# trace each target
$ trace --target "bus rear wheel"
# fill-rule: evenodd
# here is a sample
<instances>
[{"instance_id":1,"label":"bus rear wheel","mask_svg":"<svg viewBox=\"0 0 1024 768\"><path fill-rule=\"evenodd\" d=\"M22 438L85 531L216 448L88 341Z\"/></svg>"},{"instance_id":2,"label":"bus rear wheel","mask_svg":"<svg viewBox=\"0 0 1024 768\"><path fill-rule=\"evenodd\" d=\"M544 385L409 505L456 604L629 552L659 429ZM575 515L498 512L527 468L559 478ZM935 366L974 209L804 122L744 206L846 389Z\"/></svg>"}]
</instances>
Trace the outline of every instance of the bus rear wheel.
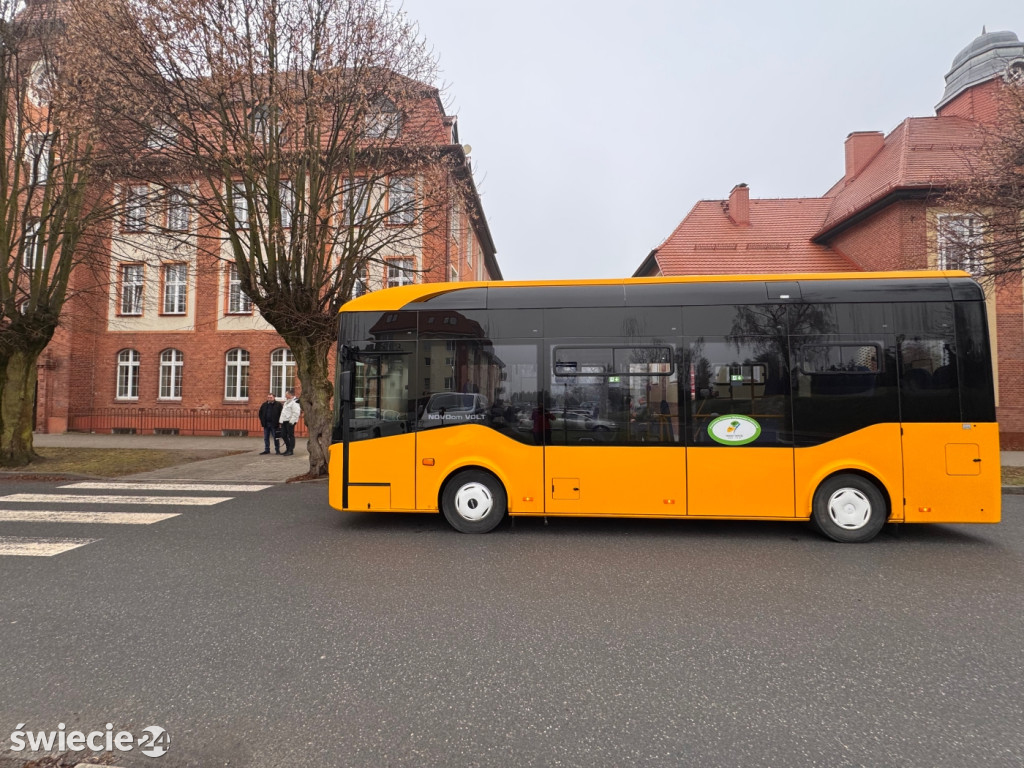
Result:
<instances>
[{"instance_id":1,"label":"bus rear wheel","mask_svg":"<svg viewBox=\"0 0 1024 768\"><path fill-rule=\"evenodd\" d=\"M445 518L454 529L463 533L485 533L492 530L501 523L507 513L507 494L502 484L491 474L481 470L462 470L451 477L442 492L441 507Z\"/></svg>"},{"instance_id":2,"label":"bus rear wheel","mask_svg":"<svg viewBox=\"0 0 1024 768\"><path fill-rule=\"evenodd\" d=\"M862 476L854 474L839 474L825 480L814 493L812 521L824 535L838 542L851 543L865 542L874 538L883 527L888 516L887 504L883 495L875 484Z\"/></svg>"}]
</instances>

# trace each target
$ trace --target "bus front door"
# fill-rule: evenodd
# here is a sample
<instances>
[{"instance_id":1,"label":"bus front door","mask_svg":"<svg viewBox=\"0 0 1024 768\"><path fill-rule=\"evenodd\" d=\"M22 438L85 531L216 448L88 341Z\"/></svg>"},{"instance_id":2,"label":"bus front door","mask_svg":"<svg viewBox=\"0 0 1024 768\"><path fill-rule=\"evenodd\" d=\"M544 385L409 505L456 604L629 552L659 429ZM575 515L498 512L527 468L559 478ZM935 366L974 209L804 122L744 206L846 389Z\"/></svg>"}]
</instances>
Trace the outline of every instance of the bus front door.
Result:
<instances>
[{"instance_id":1,"label":"bus front door","mask_svg":"<svg viewBox=\"0 0 1024 768\"><path fill-rule=\"evenodd\" d=\"M415 510L415 433L413 429L414 407L408 400L408 384L411 356L399 343L393 342L386 353L356 352L353 369L353 392L347 420L348 464L346 468L348 509L373 511L394 510Z\"/></svg>"}]
</instances>

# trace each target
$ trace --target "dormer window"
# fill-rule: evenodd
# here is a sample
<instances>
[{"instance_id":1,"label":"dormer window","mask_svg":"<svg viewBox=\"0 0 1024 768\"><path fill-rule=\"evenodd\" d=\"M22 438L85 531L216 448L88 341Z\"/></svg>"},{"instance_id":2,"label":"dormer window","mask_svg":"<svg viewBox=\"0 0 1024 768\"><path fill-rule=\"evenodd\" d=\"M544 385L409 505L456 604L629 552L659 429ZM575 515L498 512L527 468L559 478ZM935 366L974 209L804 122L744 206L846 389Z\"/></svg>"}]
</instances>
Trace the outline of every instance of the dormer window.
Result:
<instances>
[{"instance_id":1,"label":"dormer window","mask_svg":"<svg viewBox=\"0 0 1024 768\"><path fill-rule=\"evenodd\" d=\"M280 135L281 128L279 119L280 113L263 104L254 108L250 116L252 135L257 139L267 143L276 138Z\"/></svg>"},{"instance_id":2,"label":"dormer window","mask_svg":"<svg viewBox=\"0 0 1024 768\"><path fill-rule=\"evenodd\" d=\"M1020 86L1024 86L1024 56L1011 61L1007 66L1003 76L1004 81L1008 83Z\"/></svg>"},{"instance_id":3,"label":"dormer window","mask_svg":"<svg viewBox=\"0 0 1024 768\"><path fill-rule=\"evenodd\" d=\"M393 101L386 98L381 98L371 106L367 117L366 134L367 138L394 138L398 136L401 126L401 115Z\"/></svg>"},{"instance_id":4,"label":"dormer window","mask_svg":"<svg viewBox=\"0 0 1024 768\"><path fill-rule=\"evenodd\" d=\"M166 149L173 146L177 143L179 131L174 121L168 119L156 122L150 129L146 140L146 144L149 149L158 150Z\"/></svg>"}]
</instances>

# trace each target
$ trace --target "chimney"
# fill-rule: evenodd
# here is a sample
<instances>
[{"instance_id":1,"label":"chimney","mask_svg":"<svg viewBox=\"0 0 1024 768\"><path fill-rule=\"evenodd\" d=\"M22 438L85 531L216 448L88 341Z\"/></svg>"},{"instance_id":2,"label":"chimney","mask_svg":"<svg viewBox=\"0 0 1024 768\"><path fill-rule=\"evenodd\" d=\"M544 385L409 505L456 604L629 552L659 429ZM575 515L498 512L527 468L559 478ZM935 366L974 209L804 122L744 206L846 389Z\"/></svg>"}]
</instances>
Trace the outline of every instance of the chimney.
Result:
<instances>
[{"instance_id":1,"label":"chimney","mask_svg":"<svg viewBox=\"0 0 1024 768\"><path fill-rule=\"evenodd\" d=\"M876 131L863 131L850 133L845 141L845 180L849 181L856 177L870 162L884 146L884 136L882 132Z\"/></svg>"},{"instance_id":2,"label":"chimney","mask_svg":"<svg viewBox=\"0 0 1024 768\"><path fill-rule=\"evenodd\" d=\"M750 222L749 197L749 186L745 183L740 183L731 190L728 201L727 214L734 224L741 226L749 226Z\"/></svg>"}]
</instances>

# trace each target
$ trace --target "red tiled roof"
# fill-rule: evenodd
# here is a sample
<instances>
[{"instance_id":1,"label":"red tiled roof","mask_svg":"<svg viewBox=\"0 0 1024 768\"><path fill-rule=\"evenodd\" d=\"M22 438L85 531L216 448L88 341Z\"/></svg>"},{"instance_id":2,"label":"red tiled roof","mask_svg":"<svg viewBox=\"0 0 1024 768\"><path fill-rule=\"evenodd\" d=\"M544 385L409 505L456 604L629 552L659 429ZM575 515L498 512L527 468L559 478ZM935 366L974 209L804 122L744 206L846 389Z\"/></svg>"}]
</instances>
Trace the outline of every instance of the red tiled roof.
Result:
<instances>
[{"instance_id":1,"label":"red tiled roof","mask_svg":"<svg viewBox=\"0 0 1024 768\"><path fill-rule=\"evenodd\" d=\"M750 225L736 225L727 215L724 200L699 201L676 229L654 252L661 274L668 276L728 274L750 274L807 272L859 271L853 263L826 246L811 242L811 238L821 227L833 201L823 198L800 198L796 199L750 199L749 204Z\"/></svg>"},{"instance_id":2,"label":"red tiled roof","mask_svg":"<svg viewBox=\"0 0 1024 768\"><path fill-rule=\"evenodd\" d=\"M858 176L850 180L841 180L824 196L831 201L831 207L821 227L813 236L822 235L897 190L942 190L952 181L968 170L968 154L979 147L981 140L976 122L959 117L927 117L906 119L885 138L883 147Z\"/></svg>"}]
</instances>

